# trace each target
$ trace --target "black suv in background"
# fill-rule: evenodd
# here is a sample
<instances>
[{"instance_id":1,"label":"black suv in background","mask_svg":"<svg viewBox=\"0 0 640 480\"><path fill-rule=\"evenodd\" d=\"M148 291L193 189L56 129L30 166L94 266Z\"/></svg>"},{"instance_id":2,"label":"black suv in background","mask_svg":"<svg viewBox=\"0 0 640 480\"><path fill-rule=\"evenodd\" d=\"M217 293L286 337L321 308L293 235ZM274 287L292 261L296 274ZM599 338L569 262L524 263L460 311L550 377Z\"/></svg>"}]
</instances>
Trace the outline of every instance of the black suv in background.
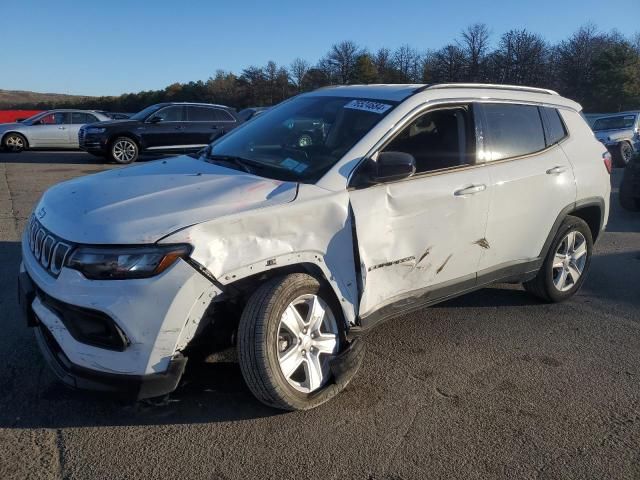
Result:
<instances>
[{"instance_id":1,"label":"black suv in background","mask_svg":"<svg viewBox=\"0 0 640 480\"><path fill-rule=\"evenodd\" d=\"M84 125L78 133L80 149L99 156L105 156L110 160L123 164L132 163L143 153L166 153L198 150L241 123L235 111L228 107L219 105L195 103L161 103L148 107L125 120L114 120Z\"/></svg>"}]
</instances>

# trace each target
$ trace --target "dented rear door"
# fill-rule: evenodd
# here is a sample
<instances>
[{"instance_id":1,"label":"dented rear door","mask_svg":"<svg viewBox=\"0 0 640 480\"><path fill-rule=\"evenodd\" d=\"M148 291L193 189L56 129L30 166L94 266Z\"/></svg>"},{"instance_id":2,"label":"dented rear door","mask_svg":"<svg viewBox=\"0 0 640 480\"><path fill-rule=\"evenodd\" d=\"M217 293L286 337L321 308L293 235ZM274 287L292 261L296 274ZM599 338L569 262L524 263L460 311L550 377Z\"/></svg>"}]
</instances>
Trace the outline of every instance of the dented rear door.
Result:
<instances>
[{"instance_id":1,"label":"dented rear door","mask_svg":"<svg viewBox=\"0 0 640 480\"><path fill-rule=\"evenodd\" d=\"M489 204L489 178L486 169L480 164L446 171L424 174L400 181L351 190L350 197L355 221L362 279L362 292L359 314L365 316L386 305L425 293L425 287L436 288L460 281L474 282L482 253L486 247L485 238ZM481 187L472 191L471 186Z\"/></svg>"}]
</instances>

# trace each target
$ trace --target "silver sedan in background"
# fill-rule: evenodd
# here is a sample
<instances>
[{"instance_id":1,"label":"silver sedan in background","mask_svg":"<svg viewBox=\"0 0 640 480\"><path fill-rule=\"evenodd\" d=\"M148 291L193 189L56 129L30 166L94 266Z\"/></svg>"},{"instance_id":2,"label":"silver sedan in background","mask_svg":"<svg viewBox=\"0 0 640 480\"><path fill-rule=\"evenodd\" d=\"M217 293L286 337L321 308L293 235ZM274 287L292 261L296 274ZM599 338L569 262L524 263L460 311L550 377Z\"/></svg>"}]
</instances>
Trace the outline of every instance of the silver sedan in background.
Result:
<instances>
[{"instance_id":1,"label":"silver sedan in background","mask_svg":"<svg viewBox=\"0 0 640 480\"><path fill-rule=\"evenodd\" d=\"M95 111L63 109L57 109L42 112L20 122L4 124L0 124L0 146L6 150L16 152L34 148L53 148L67 149L79 148L78 137L78 131L82 125L95 122L112 120L107 116Z\"/></svg>"}]
</instances>

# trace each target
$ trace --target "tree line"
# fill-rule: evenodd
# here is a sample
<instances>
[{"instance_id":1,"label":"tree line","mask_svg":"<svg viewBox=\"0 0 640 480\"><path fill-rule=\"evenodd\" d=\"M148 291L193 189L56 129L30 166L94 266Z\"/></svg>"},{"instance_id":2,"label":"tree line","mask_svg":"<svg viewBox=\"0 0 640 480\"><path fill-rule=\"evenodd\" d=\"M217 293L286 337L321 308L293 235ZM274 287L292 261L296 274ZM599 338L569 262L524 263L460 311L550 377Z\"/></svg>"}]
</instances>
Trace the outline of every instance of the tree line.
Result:
<instances>
[{"instance_id":1,"label":"tree line","mask_svg":"<svg viewBox=\"0 0 640 480\"><path fill-rule=\"evenodd\" d=\"M453 42L439 49L423 51L406 43L393 51L387 48L372 51L352 41L342 41L331 46L330 50L314 64L302 58L296 58L287 66L270 61L265 66L249 66L238 74L220 69L209 79L169 85L164 89L129 93L114 97L90 97L64 106L127 112L136 112L153 103L169 101L193 101L224 104L240 109L251 106L270 106L294 95L328 85L386 83L420 83L475 82L522 85L550 88L581 103L586 112L606 112L640 108L640 33L628 38L615 31L607 33L600 32L594 25L583 26L566 39L552 45L539 34L523 29L513 29L494 39L488 25L476 23L463 30ZM14 105L20 107L52 108L61 105L47 104Z\"/></svg>"}]
</instances>

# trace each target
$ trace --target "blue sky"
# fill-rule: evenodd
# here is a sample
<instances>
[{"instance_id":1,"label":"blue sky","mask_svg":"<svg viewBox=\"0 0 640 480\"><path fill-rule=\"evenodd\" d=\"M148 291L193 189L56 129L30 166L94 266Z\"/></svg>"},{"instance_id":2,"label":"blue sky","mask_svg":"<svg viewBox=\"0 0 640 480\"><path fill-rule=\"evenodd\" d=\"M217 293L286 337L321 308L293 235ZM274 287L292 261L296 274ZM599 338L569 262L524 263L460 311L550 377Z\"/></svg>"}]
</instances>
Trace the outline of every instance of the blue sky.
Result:
<instances>
[{"instance_id":1,"label":"blue sky","mask_svg":"<svg viewBox=\"0 0 640 480\"><path fill-rule=\"evenodd\" d=\"M502 0L380 1L370 0L268 1L200 0L164 1L109 0L85 1L55 0L3 2L0 15L0 88L93 95L113 95L142 90L163 88L171 83L208 79L218 68L238 72L248 65L262 65L271 60L288 65L297 55L315 63L336 41L350 39L373 50L383 46L393 48L407 43L421 50L440 47L456 38L464 27L475 22L485 22L491 29L493 42L507 29L524 28L539 33L552 42L565 38L583 24L591 21L604 31L615 29L628 36L640 31L640 0L540 0L532 1Z\"/></svg>"}]
</instances>

